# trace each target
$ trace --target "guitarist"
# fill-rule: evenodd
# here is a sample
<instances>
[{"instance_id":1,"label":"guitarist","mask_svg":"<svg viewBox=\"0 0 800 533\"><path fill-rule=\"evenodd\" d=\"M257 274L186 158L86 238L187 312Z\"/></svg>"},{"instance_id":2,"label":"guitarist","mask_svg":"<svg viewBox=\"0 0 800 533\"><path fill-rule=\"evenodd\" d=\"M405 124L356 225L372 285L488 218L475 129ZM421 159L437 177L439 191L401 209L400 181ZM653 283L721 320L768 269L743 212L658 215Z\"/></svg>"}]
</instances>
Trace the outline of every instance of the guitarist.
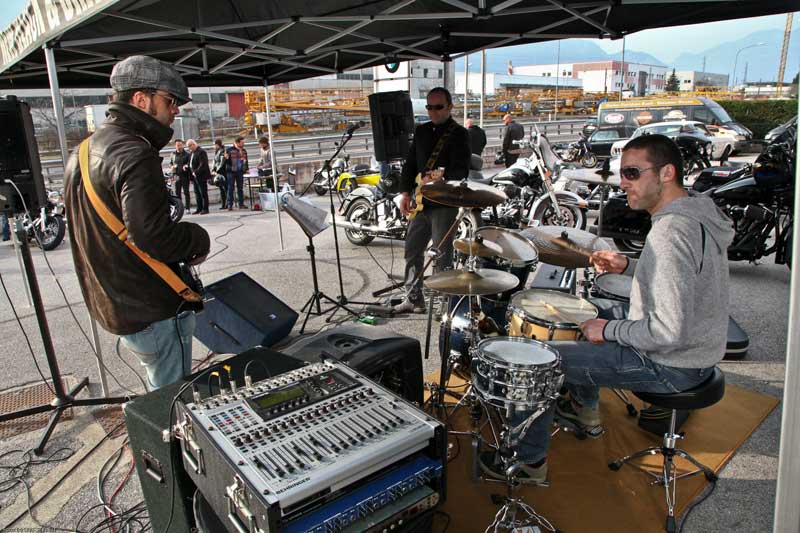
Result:
<instances>
[{"instance_id":1,"label":"guitarist","mask_svg":"<svg viewBox=\"0 0 800 533\"><path fill-rule=\"evenodd\" d=\"M71 155L65 170L65 202L74 263L83 296L91 315L104 329L119 336L145 368L151 388L158 388L179 380L191 372L191 352L195 318L189 298L197 298L196 293L178 291L181 285L149 266L148 259L164 267L171 263L200 264L210 250L209 234L197 224L172 221L169 216L168 193L164 185L159 152L173 136L171 125L180 106L190 100L186 84L177 72L165 63L148 56L132 56L114 65L110 80L114 94L105 123Z\"/></svg>"},{"instance_id":2,"label":"guitarist","mask_svg":"<svg viewBox=\"0 0 800 533\"><path fill-rule=\"evenodd\" d=\"M406 262L405 273L406 297L403 302L394 307L394 313L422 313L426 310L422 292L422 277L418 275L424 265L424 254L429 241L433 240L433 245L440 252L435 263L435 271L446 269L452 265L452 234L445 242L441 242L457 215L458 208L446 206L418 197L422 204L417 205L415 196L419 193L419 186L441 179L450 180L467 179L471 155L467 130L455 122L451 116L453 106L451 94L444 87L437 87L428 92L426 110L431 121L417 126L402 172L400 209L406 217L414 213L406 233L404 257Z\"/></svg>"}]
</instances>

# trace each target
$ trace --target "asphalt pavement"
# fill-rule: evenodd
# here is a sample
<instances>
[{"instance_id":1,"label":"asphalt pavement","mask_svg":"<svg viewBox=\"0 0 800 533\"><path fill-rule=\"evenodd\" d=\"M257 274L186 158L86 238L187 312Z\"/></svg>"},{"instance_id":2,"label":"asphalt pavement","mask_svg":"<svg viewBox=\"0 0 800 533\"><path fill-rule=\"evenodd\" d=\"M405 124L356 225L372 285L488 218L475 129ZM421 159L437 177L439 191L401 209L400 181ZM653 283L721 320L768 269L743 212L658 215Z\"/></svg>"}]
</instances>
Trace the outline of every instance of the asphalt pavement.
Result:
<instances>
[{"instance_id":1,"label":"asphalt pavement","mask_svg":"<svg viewBox=\"0 0 800 533\"><path fill-rule=\"evenodd\" d=\"M283 248L280 243L278 222L275 212L222 211L215 204L208 215L187 215L185 220L203 225L212 237L212 253L199 270L206 284L238 272L245 272L282 301L297 311L313 292L306 236L291 218L282 215ZM748 355L740 362L722 362L727 382L781 399L783 390L790 282L789 270L766 259L762 264L731 263L731 314L751 337ZM692 513L684 528L685 532L771 531L778 461L781 408L780 404L746 441L723 470L715 492ZM25 477L35 501L49 490L49 495L36 507L35 516L51 530L55 527L75 529L81 516L98 503L96 479L102 465L123 444L121 439L101 441L104 434L87 409L77 409L73 418L58 425L46 453L58 452L55 459L73 453L70 458L60 463L33 465ZM33 255L48 322L61 372L76 381L88 375L91 395L101 396L97 361L83 332L88 332L89 321L74 271L68 240L46 256L51 272L41 251L34 248ZM0 296L0 365L5 375L4 391L41 381L22 330L26 332L43 372L48 373L36 318L27 301L23 276L13 247L8 243L0 243L0 272L7 295ZM372 301L371 292L391 284L403 271L403 242L378 239L367 247L351 245L340 228L337 234L344 296L353 301ZM100 331L100 342L112 395L142 393L141 368L128 352L115 352L116 336ZM23 484L0 483L0 529L36 527L26 511L26 491ZM321 290L335 298L340 294L333 229L329 228L314 238ZM34 445L41 431L32 431L0 442L0 464L11 464ZM426 315L413 315L378 321L391 331L425 341ZM131 507L143 499L135 474L114 499L117 510ZM108 498L127 473L129 458L126 454L106 480L104 492ZM80 522L82 531L104 518L98 507ZM331 326L322 318L312 316L307 331L312 332ZM192 356L198 360L206 357L207 349L195 339ZM438 360L434 355L424 363L426 372L438 370ZM432 354L437 354L438 323L433 325ZM328 210L327 197L312 197L313 204ZM345 313L337 312L333 322L349 320ZM62 483L57 481L74 467Z\"/></svg>"}]
</instances>

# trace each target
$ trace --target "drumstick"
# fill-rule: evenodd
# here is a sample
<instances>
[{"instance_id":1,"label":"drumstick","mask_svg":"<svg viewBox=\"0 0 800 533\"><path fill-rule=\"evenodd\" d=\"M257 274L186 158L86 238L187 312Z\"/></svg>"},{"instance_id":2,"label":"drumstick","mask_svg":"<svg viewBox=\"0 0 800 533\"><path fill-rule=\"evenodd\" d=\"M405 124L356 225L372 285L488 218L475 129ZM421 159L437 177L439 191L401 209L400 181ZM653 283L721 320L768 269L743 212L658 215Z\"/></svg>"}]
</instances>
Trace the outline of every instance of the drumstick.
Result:
<instances>
[{"instance_id":1,"label":"drumstick","mask_svg":"<svg viewBox=\"0 0 800 533\"><path fill-rule=\"evenodd\" d=\"M545 306L545 308L569 322L579 326L582 324L582 321L571 315L572 314L567 313L553 305L548 303L543 300L540 300L540 303Z\"/></svg>"},{"instance_id":2,"label":"drumstick","mask_svg":"<svg viewBox=\"0 0 800 533\"><path fill-rule=\"evenodd\" d=\"M551 237L550 240L555 244L563 248L568 249L585 256L590 257L592 256L592 252L571 242L560 237Z\"/></svg>"}]
</instances>

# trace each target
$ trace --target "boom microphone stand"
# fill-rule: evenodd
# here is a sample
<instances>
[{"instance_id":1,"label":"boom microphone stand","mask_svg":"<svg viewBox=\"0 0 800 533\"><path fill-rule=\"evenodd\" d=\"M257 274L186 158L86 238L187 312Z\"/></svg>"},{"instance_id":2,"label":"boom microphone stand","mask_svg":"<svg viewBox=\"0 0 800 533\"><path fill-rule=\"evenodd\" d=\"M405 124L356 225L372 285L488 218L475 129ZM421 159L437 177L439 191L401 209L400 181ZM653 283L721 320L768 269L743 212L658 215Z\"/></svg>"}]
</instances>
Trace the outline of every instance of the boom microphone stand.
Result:
<instances>
[{"instance_id":1,"label":"boom microphone stand","mask_svg":"<svg viewBox=\"0 0 800 533\"><path fill-rule=\"evenodd\" d=\"M348 127L334 154L325 162L321 171L328 173L330 186L328 190L330 203L330 211L333 230L339 287L340 291L337 300L338 306L327 320L329 322L338 309L342 308L352 315L357 316L357 314L347 307L348 304L367 305L371 305L376 302L366 302L350 300L344 295L343 280L341 265L340 253L338 241L338 234L333 196L334 183L331 179L331 162L335 159L345 146L351 139L355 130L364 126L364 122L360 121Z\"/></svg>"},{"instance_id":2,"label":"boom microphone stand","mask_svg":"<svg viewBox=\"0 0 800 533\"><path fill-rule=\"evenodd\" d=\"M117 404L123 403L131 399L126 397L108 397L81 399L74 398L81 390L88 386L88 377L84 377L79 384L67 393L64 388L61 374L55 354L35 271L25 230L18 223L15 233L20 246L20 250L40 331L51 376L55 398L48 404L0 415L0 423L48 411L52 411L48 424L37 446L33 451L38 457L44 453L44 449L62 414L65 410L74 407Z\"/></svg>"}]
</instances>

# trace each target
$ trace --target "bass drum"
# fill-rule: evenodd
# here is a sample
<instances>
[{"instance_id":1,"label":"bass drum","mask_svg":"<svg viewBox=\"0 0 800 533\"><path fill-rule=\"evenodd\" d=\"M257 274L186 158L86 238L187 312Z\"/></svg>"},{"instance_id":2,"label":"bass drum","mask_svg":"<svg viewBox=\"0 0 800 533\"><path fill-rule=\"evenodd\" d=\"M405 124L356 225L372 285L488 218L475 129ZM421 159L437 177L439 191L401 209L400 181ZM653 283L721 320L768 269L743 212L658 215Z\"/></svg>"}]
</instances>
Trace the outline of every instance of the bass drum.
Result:
<instances>
[{"instance_id":1,"label":"bass drum","mask_svg":"<svg viewBox=\"0 0 800 533\"><path fill-rule=\"evenodd\" d=\"M507 324L507 302L495 300L484 297L474 298L455 296L450 298L449 308L452 317L450 323L450 353L456 356L468 369L471 358L470 347L477 344L480 340L492 336L505 335ZM440 324L439 339L439 345L440 355L443 354L447 329L444 321ZM471 327L470 306L477 323L477 337L473 340L474 334Z\"/></svg>"}]
</instances>

